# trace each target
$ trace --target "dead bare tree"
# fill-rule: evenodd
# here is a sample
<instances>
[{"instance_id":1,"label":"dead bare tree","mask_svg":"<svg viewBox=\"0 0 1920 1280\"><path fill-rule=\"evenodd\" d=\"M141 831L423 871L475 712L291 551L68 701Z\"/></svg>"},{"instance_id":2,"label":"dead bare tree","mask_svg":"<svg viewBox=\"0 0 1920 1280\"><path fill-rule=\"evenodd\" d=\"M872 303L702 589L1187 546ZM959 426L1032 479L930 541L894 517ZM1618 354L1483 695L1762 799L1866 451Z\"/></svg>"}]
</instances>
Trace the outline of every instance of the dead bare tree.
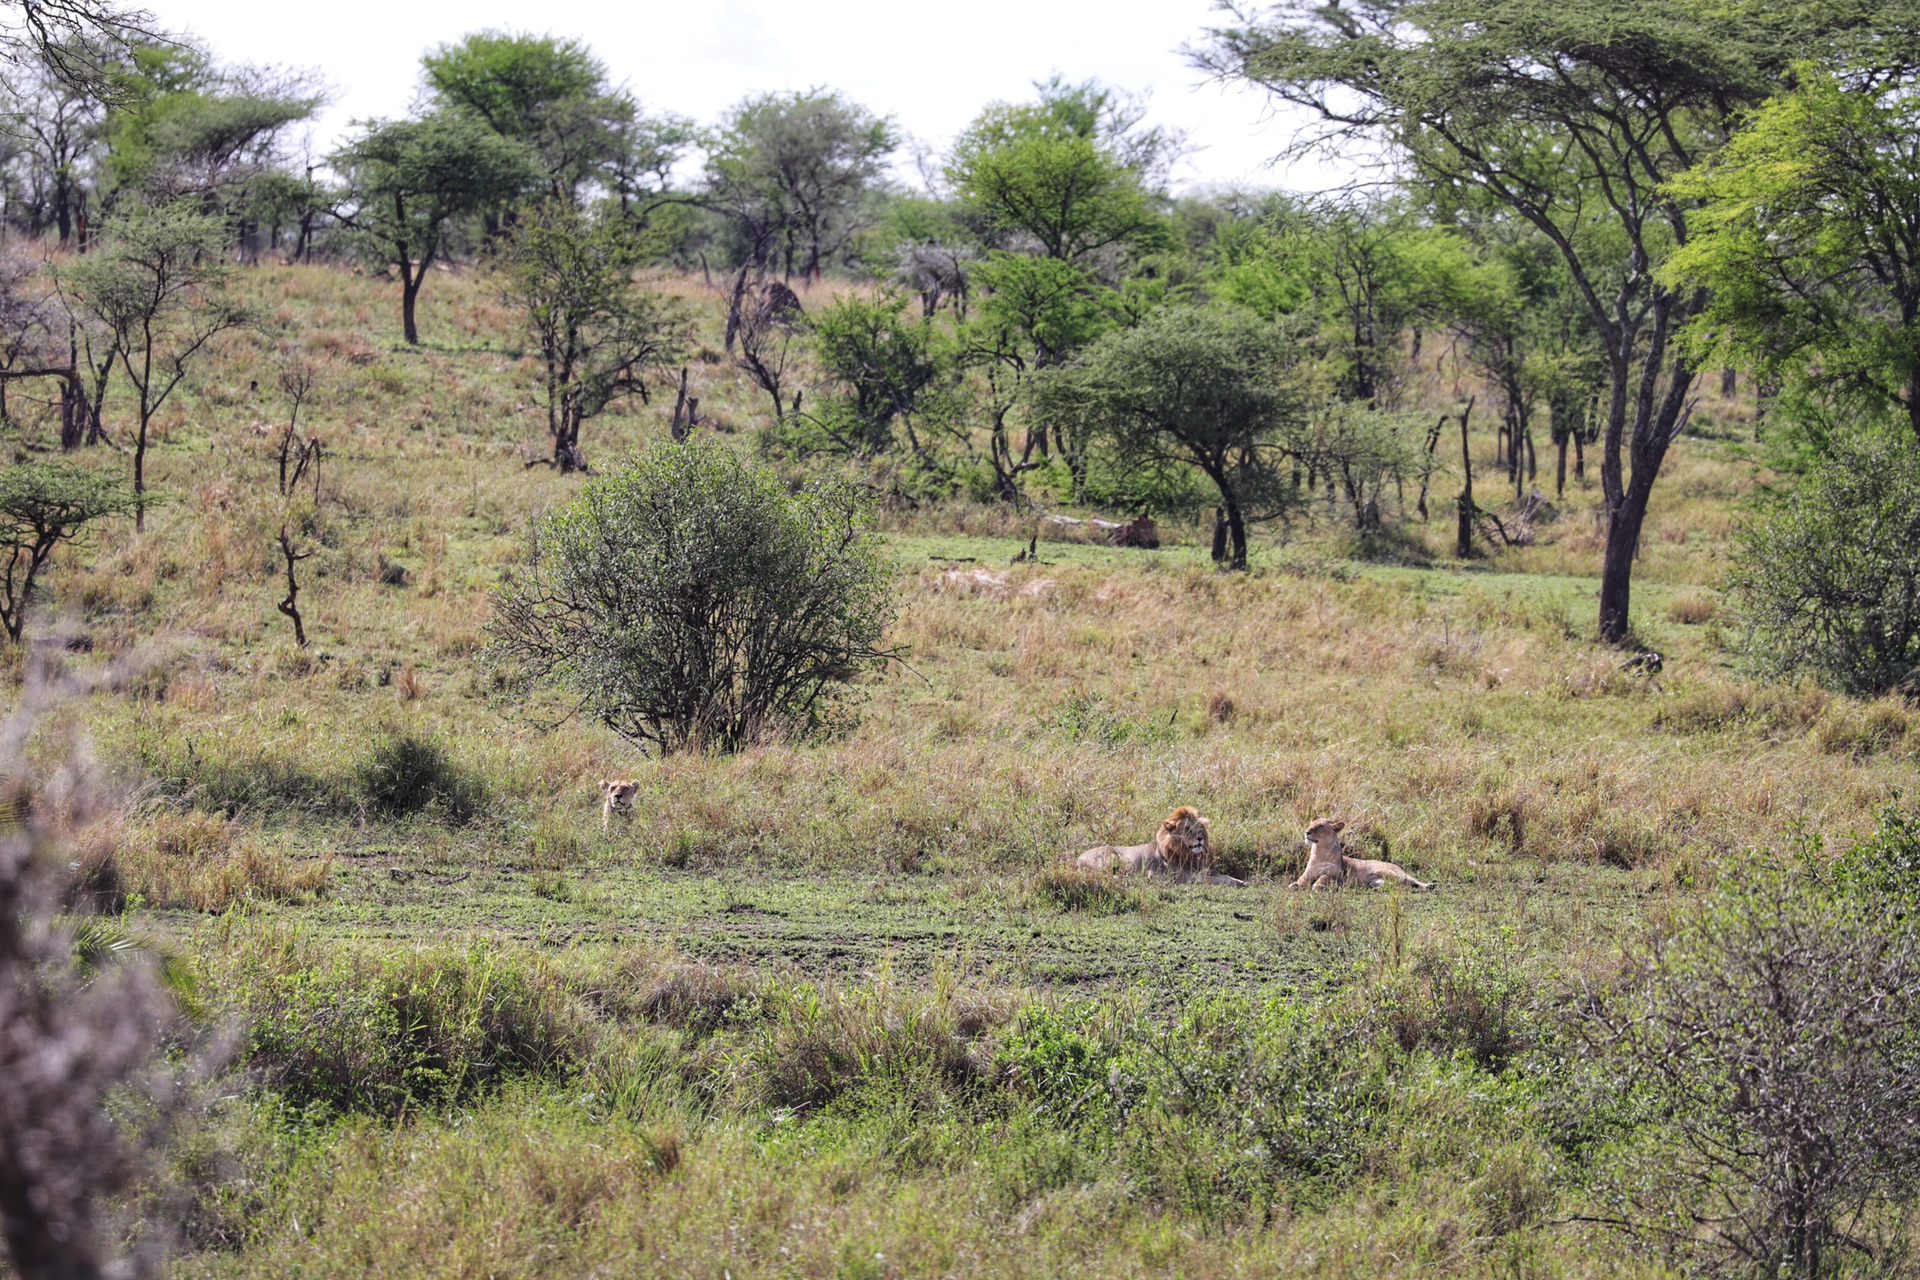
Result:
<instances>
[{"instance_id":1,"label":"dead bare tree","mask_svg":"<svg viewBox=\"0 0 1920 1280\"><path fill-rule=\"evenodd\" d=\"M297 644L303 648L308 646L301 615L297 605L297 597L300 589L296 577L296 566L298 562L312 556L312 551L296 553L285 525L282 525L278 539L278 545L285 560L285 570L289 593L278 606L279 611L290 618L294 626Z\"/></svg>"},{"instance_id":2,"label":"dead bare tree","mask_svg":"<svg viewBox=\"0 0 1920 1280\"><path fill-rule=\"evenodd\" d=\"M677 442L684 441L702 421L699 412L700 398L688 395L688 370L684 366L680 372L675 404L670 423L671 438Z\"/></svg>"},{"instance_id":3,"label":"dead bare tree","mask_svg":"<svg viewBox=\"0 0 1920 1280\"><path fill-rule=\"evenodd\" d=\"M769 279L744 292L739 299L734 363L772 399L776 422L784 421L788 412L799 412L800 392L795 393L791 407L786 402L783 389L793 354L797 330L804 317L803 307L794 291L780 281Z\"/></svg>"},{"instance_id":4,"label":"dead bare tree","mask_svg":"<svg viewBox=\"0 0 1920 1280\"><path fill-rule=\"evenodd\" d=\"M279 372L279 387L288 398L290 407L289 422L281 438L278 454L278 486L281 497L291 496L310 467L313 471L315 503L320 500L320 482L319 463L323 452L321 439L312 434L303 441L298 438L297 418L301 408L310 395L318 373L312 364L295 356L288 359Z\"/></svg>"}]
</instances>

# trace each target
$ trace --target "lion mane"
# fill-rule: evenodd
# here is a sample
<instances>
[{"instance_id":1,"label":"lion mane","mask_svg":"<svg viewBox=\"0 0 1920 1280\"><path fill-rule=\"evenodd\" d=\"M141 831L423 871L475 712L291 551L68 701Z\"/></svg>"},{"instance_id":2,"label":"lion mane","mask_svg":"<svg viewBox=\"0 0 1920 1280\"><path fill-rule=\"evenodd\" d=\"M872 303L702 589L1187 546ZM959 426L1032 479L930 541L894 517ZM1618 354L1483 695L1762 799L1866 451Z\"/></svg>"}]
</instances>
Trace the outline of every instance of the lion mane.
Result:
<instances>
[{"instance_id":1,"label":"lion mane","mask_svg":"<svg viewBox=\"0 0 1920 1280\"><path fill-rule=\"evenodd\" d=\"M1191 806L1179 806L1161 822L1154 841L1156 850L1175 875L1184 876L1209 873L1213 866L1213 858L1208 829L1208 821Z\"/></svg>"}]
</instances>

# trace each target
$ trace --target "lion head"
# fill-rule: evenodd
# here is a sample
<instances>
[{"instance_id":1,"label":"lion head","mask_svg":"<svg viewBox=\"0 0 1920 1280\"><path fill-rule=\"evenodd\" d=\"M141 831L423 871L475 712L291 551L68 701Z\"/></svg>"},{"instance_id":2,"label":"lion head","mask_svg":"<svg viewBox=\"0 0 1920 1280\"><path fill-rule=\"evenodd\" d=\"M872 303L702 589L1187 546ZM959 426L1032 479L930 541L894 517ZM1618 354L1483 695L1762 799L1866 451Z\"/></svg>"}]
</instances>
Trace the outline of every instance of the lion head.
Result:
<instances>
[{"instance_id":1,"label":"lion head","mask_svg":"<svg viewBox=\"0 0 1920 1280\"><path fill-rule=\"evenodd\" d=\"M634 803L640 789L639 782L628 779L606 779L600 781L600 789L603 796L603 827L616 815L625 820L633 817Z\"/></svg>"},{"instance_id":2,"label":"lion head","mask_svg":"<svg viewBox=\"0 0 1920 1280\"><path fill-rule=\"evenodd\" d=\"M1190 806L1180 806L1161 823L1154 845L1161 856L1176 873L1183 872L1210 871L1214 863L1208 831L1208 820Z\"/></svg>"},{"instance_id":3,"label":"lion head","mask_svg":"<svg viewBox=\"0 0 1920 1280\"><path fill-rule=\"evenodd\" d=\"M1306 828L1304 836L1307 845L1312 846L1323 842L1333 844L1337 847L1339 833L1345 829L1346 825L1344 821L1330 819L1322 817L1317 819Z\"/></svg>"}]
</instances>

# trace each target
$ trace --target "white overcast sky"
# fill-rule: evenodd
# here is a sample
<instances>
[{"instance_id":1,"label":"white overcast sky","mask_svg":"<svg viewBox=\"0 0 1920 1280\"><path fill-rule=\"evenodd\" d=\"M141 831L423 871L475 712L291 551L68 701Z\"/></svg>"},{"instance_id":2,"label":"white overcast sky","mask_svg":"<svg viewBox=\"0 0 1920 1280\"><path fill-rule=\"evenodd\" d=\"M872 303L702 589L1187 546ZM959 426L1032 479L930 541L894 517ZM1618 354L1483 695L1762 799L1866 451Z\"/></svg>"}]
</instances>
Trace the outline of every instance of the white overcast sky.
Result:
<instances>
[{"instance_id":1,"label":"white overcast sky","mask_svg":"<svg viewBox=\"0 0 1920 1280\"><path fill-rule=\"evenodd\" d=\"M838 89L939 150L989 101L1030 99L1032 82L1057 71L1074 82L1092 77L1129 90L1150 90L1153 120L1187 130L1196 150L1173 175L1177 187L1234 183L1316 190L1339 184L1346 175L1317 162L1266 167L1292 136L1293 120L1271 114L1263 96L1207 82L1178 52L1219 18L1208 0L798 0L633 0L617 4L567 0L381 0L338 0L320 5L260 4L258 0L146 0L163 27L193 34L223 60L315 69L328 87L330 104L312 132L315 153L328 151L352 119L402 115L416 98L421 53L473 31L494 28L583 39L649 110L677 112L707 124L746 94L771 90Z\"/></svg>"}]
</instances>

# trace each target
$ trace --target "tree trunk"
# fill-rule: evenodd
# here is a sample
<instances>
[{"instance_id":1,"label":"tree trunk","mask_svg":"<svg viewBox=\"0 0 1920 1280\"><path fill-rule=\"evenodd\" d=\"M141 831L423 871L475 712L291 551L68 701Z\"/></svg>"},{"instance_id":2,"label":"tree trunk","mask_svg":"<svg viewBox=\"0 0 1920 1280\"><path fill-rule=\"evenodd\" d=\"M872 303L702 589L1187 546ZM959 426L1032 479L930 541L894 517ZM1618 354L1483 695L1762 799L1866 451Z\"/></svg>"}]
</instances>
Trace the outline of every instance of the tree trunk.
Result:
<instances>
[{"instance_id":1,"label":"tree trunk","mask_svg":"<svg viewBox=\"0 0 1920 1280\"><path fill-rule=\"evenodd\" d=\"M1562 432L1556 442L1557 454L1556 481L1556 498L1563 498L1567 474L1568 439L1570 434Z\"/></svg>"},{"instance_id":2,"label":"tree trunk","mask_svg":"<svg viewBox=\"0 0 1920 1280\"><path fill-rule=\"evenodd\" d=\"M1224 509L1216 506L1211 549L1211 559L1217 565L1227 560L1229 531Z\"/></svg>"},{"instance_id":3,"label":"tree trunk","mask_svg":"<svg viewBox=\"0 0 1920 1280\"><path fill-rule=\"evenodd\" d=\"M145 490L144 479L144 459L147 447L148 433L148 415L143 407L139 425L134 458L134 491L136 498L136 532L144 532L145 507L143 495Z\"/></svg>"},{"instance_id":4,"label":"tree trunk","mask_svg":"<svg viewBox=\"0 0 1920 1280\"><path fill-rule=\"evenodd\" d=\"M732 355L741 324L741 310L751 266L750 262L741 266L730 295L724 339L724 349L727 354Z\"/></svg>"},{"instance_id":5,"label":"tree trunk","mask_svg":"<svg viewBox=\"0 0 1920 1280\"><path fill-rule=\"evenodd\" d=\"M1247 569L1248 557L1246 530L1242 514L1236 500L1228 497L1226 508L1230 546L1230 568L1238 571Z\"/></svg>"},{"instance_id":6,"label":"tree trunk","mask_svg":"<svg viewBox=\"0 0 1920 1280\"><path fill-rule=\"evenodd\" d=\"M1720 393L1723 398L1732 398L1735 394L1737 386L1737 370L1733 367L1729 366L1723 368L1721 375Z\"/></svg>"},{"instance_id":7,"label":"tree trunk","mask_svg":"<svg viewBox=\"0 0 1920 1280\"><path fill-rule=\"evenodd\" d=\"M1631 635L1629 611L1632 566L1637 553L1652 486L1652 478L1657 472L1657 464L1650 466L1636 465L1617 509L1611 513L1603 559L1598 630L1603 641L1616 644L1625 642Z\"/></svg>"},{"instance_id":8,"label":"tree trunk","mask_svg":"<svg viewBox=\"0 0 1920 1280\"><path fill-rule=\"evenodd\" d=\"M1461 416L1461 435L1464 484L1457 503L1457 520L1456 557L1463 560L1471 557L1473 549L1473 517L1475 506L1472 490L1472 470L1469 441L1469 421L1473 402L1471 398Z\"/></svg>"},{"instance_id":9,"label":"tree trunk","mask_svg":"<svg viewBox=\"0 0 1920 1280\"><path fill-rule=\"evenodd\" d=\"M425 270L424 266L417 277L403 268L403 330L405 341L410 345L417 346L421 344L416 321L416 305L417 297L424 279Z\"/></svg>"},{"instance_id":10,"label":"tree trunk","mask_svg":"<svg viewBox=\"0 0 1920 1280\"><path fill-rule=\"evenodd\" d=\"M1584 444L1582 435L1576 431L1571 433L1571 438L1574 451L1574 478L1577 483L1585 484Z\"/></svg>"}]
</instances>

